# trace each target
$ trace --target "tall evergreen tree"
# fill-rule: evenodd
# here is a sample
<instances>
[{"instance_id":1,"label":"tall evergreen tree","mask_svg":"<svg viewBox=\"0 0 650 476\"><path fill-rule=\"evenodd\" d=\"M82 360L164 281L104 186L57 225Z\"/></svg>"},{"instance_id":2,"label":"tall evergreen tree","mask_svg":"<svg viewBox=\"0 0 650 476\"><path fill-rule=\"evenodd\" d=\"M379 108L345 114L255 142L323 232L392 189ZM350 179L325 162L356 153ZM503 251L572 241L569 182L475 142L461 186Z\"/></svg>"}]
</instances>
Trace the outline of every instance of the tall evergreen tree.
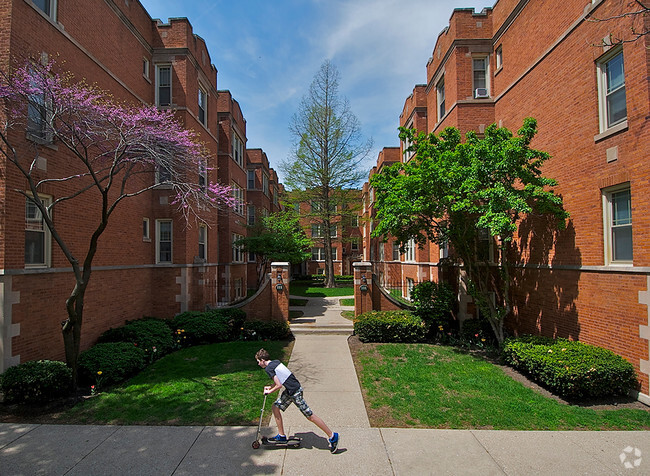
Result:
<instances>
[{"instance_id":1,"label":"tall evergreen tree","mask_svg":"<svg viewBox=\"0 0 650 476\"><path fill-rule=\"evenodd\" d=\"M339 72L330 61L326 59L312 81L308 94L303 97L298 110L294 115L289 127L294 143L288 160L281 164L285 185L292 191L291 196L294 201L310 203L310 211L307 215L313 230L318 230L317 239L322 241L325 261L325 287L334 287L333 240L340 235L334 232L337 228L342 230L343 216L354 212L349 205L354 202L349 197L350 191L361 183L365 176L360 164L367 156L372 146L372 141L362 139L360 122L351 110L347 99L339 96Z\"/></svg>"}]
</instances>

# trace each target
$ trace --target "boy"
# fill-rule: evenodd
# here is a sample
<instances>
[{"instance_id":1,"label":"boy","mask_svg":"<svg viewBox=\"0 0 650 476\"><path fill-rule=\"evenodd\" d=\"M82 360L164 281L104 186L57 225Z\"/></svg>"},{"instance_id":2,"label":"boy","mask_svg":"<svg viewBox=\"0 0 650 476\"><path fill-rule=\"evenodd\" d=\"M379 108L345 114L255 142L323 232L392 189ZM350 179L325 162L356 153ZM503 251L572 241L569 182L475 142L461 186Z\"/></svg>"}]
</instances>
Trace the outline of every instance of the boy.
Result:
<instances>
[{"instance_id":1,"label":"boy","mask_svg":"<svg viewBox=\"0 0 650 476\"><path fill-rule=\"evenodd\" d=\"M283 364L278 360L271 360L268 352L264 349L260 349L255 356L259 366L264 369L269 376L274 382L274 386L264 386L264 396L280 390L284 385L285 389L272 406L272 410L278 429L278 433L275 437L269 438L270 441L283 442L288 441L283 426L282 412L289 406L291 402L295 403L306 418L318 426L327 435L331 453L335 452L338 446L339 441L339 437L338 433L332 432L322 419L314 414L303 398L303 390L299 382L292 372Z\"/></svg>"}]
</instances>

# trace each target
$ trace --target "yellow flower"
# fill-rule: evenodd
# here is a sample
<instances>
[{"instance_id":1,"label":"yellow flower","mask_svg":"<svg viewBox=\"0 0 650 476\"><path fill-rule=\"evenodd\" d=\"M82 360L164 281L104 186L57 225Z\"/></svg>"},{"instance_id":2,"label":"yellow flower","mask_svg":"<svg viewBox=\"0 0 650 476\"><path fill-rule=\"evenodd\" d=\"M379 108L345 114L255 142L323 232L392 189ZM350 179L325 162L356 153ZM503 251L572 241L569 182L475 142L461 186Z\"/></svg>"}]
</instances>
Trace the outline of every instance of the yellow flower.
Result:
<instances>
[{"instance_id":1,"label":"yellow flower","mask_svg":"<svg viewBox=\"0 0 650 476\"><path fill-rule=\"evenodd\" d=\"M102 371L101 370L97 372L97 375L102 375Z\"/></svg>"}]
</instances>

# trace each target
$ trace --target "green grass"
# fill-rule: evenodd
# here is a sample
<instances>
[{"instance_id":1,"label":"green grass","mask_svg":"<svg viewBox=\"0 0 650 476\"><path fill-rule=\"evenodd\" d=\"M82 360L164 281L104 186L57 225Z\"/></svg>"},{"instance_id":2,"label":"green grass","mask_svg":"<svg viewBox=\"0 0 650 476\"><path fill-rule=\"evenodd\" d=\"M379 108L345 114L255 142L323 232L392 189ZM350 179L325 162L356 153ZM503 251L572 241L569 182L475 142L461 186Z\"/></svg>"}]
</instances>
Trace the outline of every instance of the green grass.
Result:
<instances>
[{"instance_id":1,"label":"green grass","mask_svg":"<svg viewBox=\"0 0 650 476\"><path fill-rule=\"evenodd\" d=\"M369 403L371 423L375 426L398 426L465 429L554 430L650 430L650 411L622 409L616 410L597 410L564 404L540 394L507 376L501 369L479 357L461 351L456 348L423 344L378 344L362 346L357 356L361 368L359 378Z\"/></svg>"},{"instance_id":2,"label":"green grass","mask_svg":"<svg viewBox=\"0 0 650 476\"><path fill-rule=\"evenodd\" d=\"M350 296L354 295L354 289L352 285L347 285L343 286L339 285L335 288L325 288L322 284L311 282L302 282L299 281L290 283L290 294L293 295L308 297L322 297L345 296Z\"/></svg>"},{"instance_id":3,"label":"green grass","mask_svg":"<svg viewBox=\"0 0 650 476\"><path fill-rule=\"evenodd\" d=\"M340 305L345 306L354 306L355 301L354 298L345 298L340 300Z\"/></svg>"},{"instance_id":4,"label":"green grass","mask_svg":"<svg viewBox=\"0 0 650 476\"><path fill-rule=\"evenodd\" d=\"M257 425L263 400L263 387L271 382L268 377L256 363L254 355L262 347L267 349L272 357L287 361L291 346L289 342L246 342L238 341L187 348L166 356L123 385L112 388L71 408L61 420L71 423L91 424L95 423L112 424L181 425ZM266 418L269 419L270 412L266 412Z\"/></svg>"}]
</instances>

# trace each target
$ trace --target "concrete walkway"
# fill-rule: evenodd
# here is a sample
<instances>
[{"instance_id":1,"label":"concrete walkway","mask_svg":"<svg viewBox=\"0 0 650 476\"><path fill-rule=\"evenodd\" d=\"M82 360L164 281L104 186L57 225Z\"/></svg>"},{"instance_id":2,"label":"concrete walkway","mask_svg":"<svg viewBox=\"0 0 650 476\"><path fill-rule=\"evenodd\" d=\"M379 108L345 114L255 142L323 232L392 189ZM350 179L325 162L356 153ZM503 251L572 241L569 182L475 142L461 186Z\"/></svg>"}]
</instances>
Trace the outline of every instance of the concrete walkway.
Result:
<instances>
[{"instance_id":1,"label":"concrete walkway","mask_svg":"<svg viewBox=\"0 0 650 476\"><path fill-rule=\"evenodd\" d=\"M288 449L263 447L254 451L251 446L256 436L256 427L186 427L31 425L0 424L0 475L222 475L270 474L279 475L416 475L422 474L497 475L575 475L650 474L650 432L530 432L474 430L384 429L370 427L347 343L347 337L351 332L351 323L340 316L339 298L311 299L308 306L299 308L305 315L291 324L297 339L289 365L305 387L305 398L316 414L341 435L341 444L336 455L330 454L324 434L292 405L285 413L285 425L288 432L304 437L301 448ZM262 429L265 435L275 434L275 426Z\"/></svg>"}]
</instances>

